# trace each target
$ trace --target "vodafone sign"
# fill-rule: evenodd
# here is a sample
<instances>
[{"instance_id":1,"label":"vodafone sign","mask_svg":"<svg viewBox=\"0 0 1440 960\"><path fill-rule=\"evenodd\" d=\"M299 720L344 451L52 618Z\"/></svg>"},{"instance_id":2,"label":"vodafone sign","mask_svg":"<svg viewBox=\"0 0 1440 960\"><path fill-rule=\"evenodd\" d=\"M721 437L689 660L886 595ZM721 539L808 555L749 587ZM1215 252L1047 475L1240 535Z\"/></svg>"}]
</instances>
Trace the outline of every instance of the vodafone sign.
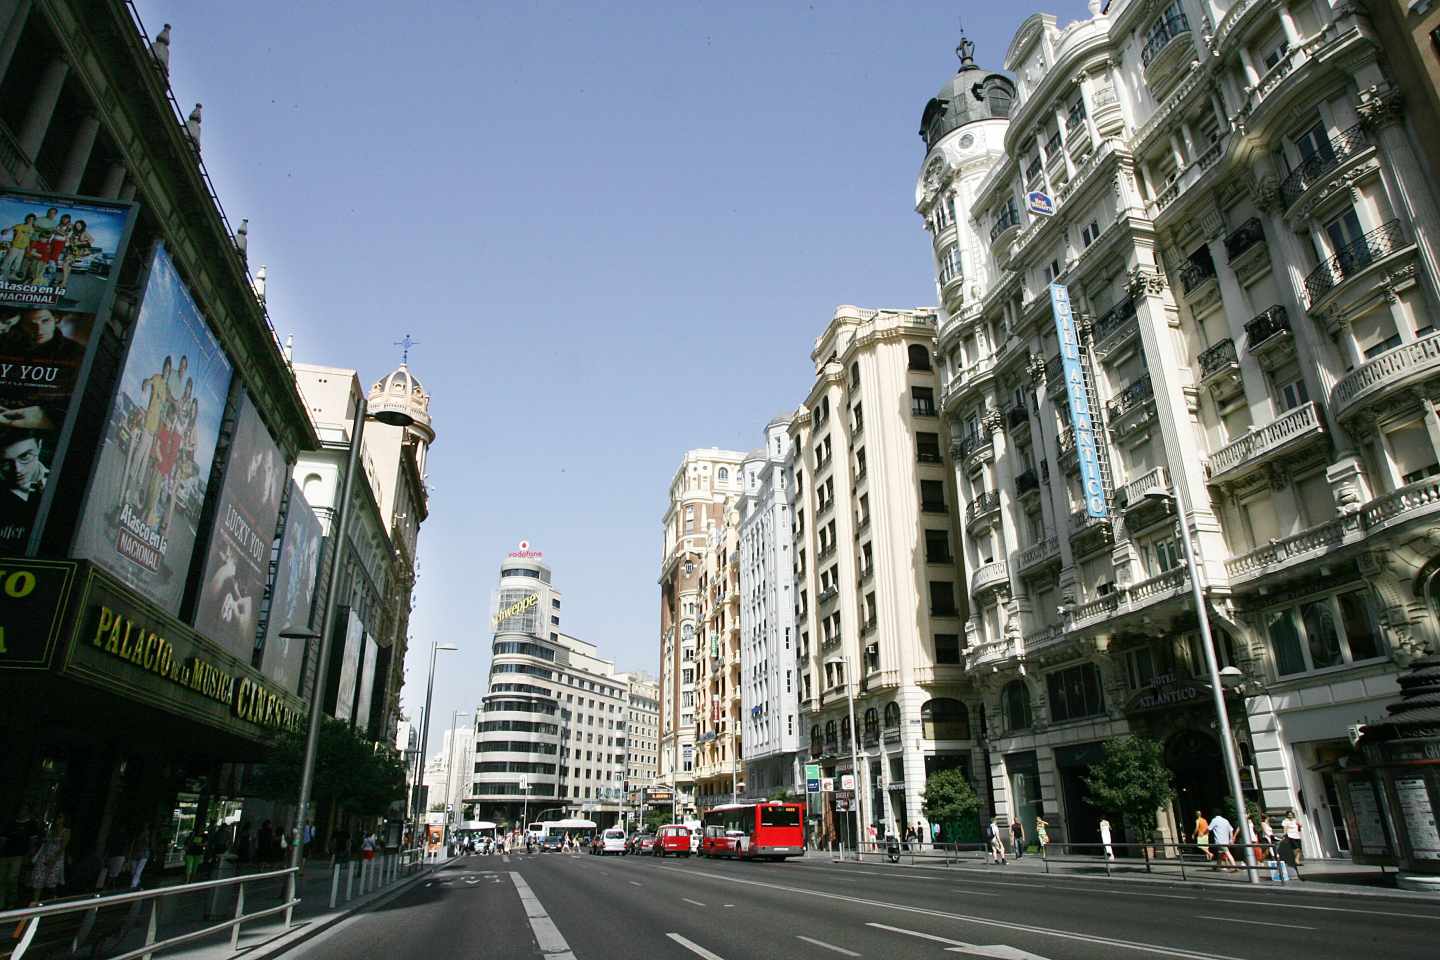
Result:
<instances>
[{"instance_id":1,"label":"vodafone sign","mask_svg":"<svg viewBox=\"0 0 1440 960\"><path fill-rule=\"evenodd\" d=\"M518 550L510 552L507 556L511 558L530 559L539 559L543 557L543 552L531 550L529 542L525 540L521 540L518 545Z\"/></svg>"}]
</instances>

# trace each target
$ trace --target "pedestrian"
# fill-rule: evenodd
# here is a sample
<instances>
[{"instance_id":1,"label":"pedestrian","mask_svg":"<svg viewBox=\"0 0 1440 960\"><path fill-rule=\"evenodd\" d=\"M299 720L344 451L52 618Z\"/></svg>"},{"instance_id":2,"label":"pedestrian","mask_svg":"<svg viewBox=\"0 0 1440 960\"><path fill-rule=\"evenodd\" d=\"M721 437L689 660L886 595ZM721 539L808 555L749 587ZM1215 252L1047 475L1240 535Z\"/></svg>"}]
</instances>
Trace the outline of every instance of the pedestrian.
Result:
<instances>
[{"instance_id":1,"label":"pedestrian","mask_svg":"<svg viewBox=\"0 0 1440 960\"><path fill-rule=\"evenodd\" d=\"M1049 843L1048 827L1048 823L1037 813L1035 824L1036 837L1040 847L1042 858L1044 857Z\"/></svg>"},{"instance_id":2,"label":"pedestrian","mask_svg":"<svg viewBox=\"0 0 1440 960\"><path fill-rule=\"evenodd\" d=\"M1020 819L1017 817L1011 819L1009 831L1011 836L1014 857L1017 861L1023 858L1023 853L1025 842L1025 835L1022 823Z\"/></svg>"},{"instance_id":3,"label":"pedestrian","mask_svg":"<svg viewBox=\"0 0 1440 960\"><path fill-rule=\"evenodd\" d=\"M914 829L916 846L917 850L923 849L924 840L930 835L922 822L917 822Z\"/></svg>"},{"instance_id":4,"label":"pedestrian","mask_svg":"<svg viewBox=\"0 0 1440 960\"><path fill-rule=\"evenodd\" d=\"M142 826L131 843L129 858L131 863L130 890L136 890L140 888L143 871L151 856L150 835L150 830L148 826Z\"/></svg>"},{"instance_id":5,"label":"pedestrian","mask_svg":"<svg viewBox=\"0 0 1440 960\"><path fill-rule=\"evenodd\" d=\"M197 824L192 829L186 838L183 848L184 883L193 883L203 861L206 847L205 838Z\"/></svg>"},{"instance_id":6,"label":"pedestrian","mask_svg":"<svg viewBox=\"0 0 1440 960\"><path fill-rule=\"evenodd\" d=\"M30 884L36 900L46 900L48 894L58 892L65 884L65 867L70 831L66 826L63 814L57 814L33 856Z\"/></svg>"},{"instance_id":7,"label":"pedestrian","mask_svg":"<svg viewBox=\"0 0 1440 960\"><path fill-rule=\"evenodd\" d=\"M1216 811L1212 816L1209 822L1210 845L1215 859L1214 869L1218 869L1222 866L1229 872L1234 872L1237 864L1229 847L1234 839L1235 829L1222 812Z\"/></svg>"},{"instance_id":8,"label":"pedestrian","mask_svg":"<svg viewBox=\"0 0 1440 960\"><path fill-rule=\"evenodd\" d=\"M1289 809L1282 821L1282 832L1293 848L1293 861L1295 866L1303 865L1302 837L1303 829L1300 819L1294 809Z\"/></svg>"},{"instance_id":9,"label":"pedestrian","mask_svg":"<svg viewBox=\"0 0 1440 960\"><path fill-rule=\"evenodd\" d=\"M1113 861L1115 858L1112 845L1112 840L1111 825L1107 818L1102 818L1099 823L1099 829L1101 842L1103 846L1104 856L1107 861Z\"/></svg>"},{"instance_id":10,"label":"pedestrian","mask_svg":"<svg viewBox=\"0 0 1440 960\"><path fill-rule=\"evenodd\" d=\"M1005 831L997 821L998 818L992 817L989 825L991 846L996 862L1002 865L1009 865L1004 840Z\"/></svg>"},{"instance_id":11,"label":"pedestrian","mask_svg":"<svg viewBox=\"0 0 1440 960\"><path fill-rule=\"evenodd\" d=\"M1210 833L1210 824L1203 815L1202 811L1196 809L1193 838L1195 843L1208 861L1212 861L1214 855L1210 847L1211 842Z\"/></svg>"}]
</instances>

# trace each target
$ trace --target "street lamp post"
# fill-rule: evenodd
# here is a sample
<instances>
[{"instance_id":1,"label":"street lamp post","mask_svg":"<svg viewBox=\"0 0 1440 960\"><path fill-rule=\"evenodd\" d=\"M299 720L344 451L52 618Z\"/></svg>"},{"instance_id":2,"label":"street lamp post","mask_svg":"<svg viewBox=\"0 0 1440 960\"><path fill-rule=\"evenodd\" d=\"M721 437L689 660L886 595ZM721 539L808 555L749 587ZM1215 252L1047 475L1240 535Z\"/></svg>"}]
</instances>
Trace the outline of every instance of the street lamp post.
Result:
<instances>
[{"instance_id":1,"label":"street lamp post","mask_svg":"<svg viewBox=\"0 0 1440 960\"><path fill-rule=\"evenodd\" d=\"M857 860L860 854L860 837L865 826L864 807L865 797L862 789L861 770L858 760L858 747L859 731L856 725L855 700L855 690L859 680L853 680L846 683L851 738L850 738L853 784L854 810L856 814L857 835L855 837Z\"/></svg>"},{"instance_id":2,"label":"street lamp post","mask_svg":"<svg viewBox=\"0 0 1440 960\"><path fill-rule=\"evenodd\" d=\"M1248 819L1239 774L1238 762L1232 736L1222 679L1200 577L1200 572L1190 534L1187 511L1177 487L1177 496L1154 490L1143 495L1151 499L1172 501L1175 506L1201 637L1221 745L1226 776L1238 822L1234 826L1244 851L1248 883L1258 884L1253 844L1249 843Z\"/></svg>"},{"instance_id":3,"label":"street lamp post","mask_svg":"<svg viewBox=\"0 0 1440 960\"><path fill-rule=\"evenodd\" d=\"M437 653L441 651L452 652L460 649L452 644L441 644L432 640L432 645L421 736L417 782L423 785L426 757L428 750L428 732L431 718L434 676ZM415 800L417 836L424 811L418 809L421 805L419 797L421 791L417 790L417 795Z\"/></svg>"}]
</instances>

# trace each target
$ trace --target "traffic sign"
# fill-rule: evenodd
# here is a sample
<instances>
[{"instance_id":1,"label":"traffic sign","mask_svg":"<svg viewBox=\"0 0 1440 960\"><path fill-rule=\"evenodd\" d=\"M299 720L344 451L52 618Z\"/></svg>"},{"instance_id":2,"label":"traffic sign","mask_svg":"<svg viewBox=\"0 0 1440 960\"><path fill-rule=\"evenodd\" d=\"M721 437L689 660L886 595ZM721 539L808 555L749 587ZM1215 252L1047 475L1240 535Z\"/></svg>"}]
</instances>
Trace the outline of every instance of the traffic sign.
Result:
<instances>
[{"instance_id":1,"label":"traffic sign","mask_svg":"<svg viewBox=\"0 0 1440 960\"><path fill-rule=\"evenodd\" d=\"M821 778L821 768L820 764L805 764L805 778L808 780L817 780Z\"/></svg>"},{"instance_id":2,"label":"traffic sign","mask_svg":"<svg viewBox=\"0 0 1440 960\"><path fill-rule=\"evenodd\" d=\"M827 793L833 792L835 788L834 778L829 777L821 778L821 791Z\"/></svg>"},{"instance_id":3,"label":"traffic sign","mask_svg":"<svg viewBox=\"0 0 1440 960\"><path fill-rule=\"evenodd\" d=\"M842 790L851 791L855 790L855 778L853 774L846 773L840 777L840 785Z\"/></svg>"},{"instance_id":4,"label":"traffic sign","mask_svg":"<svg viewBox=\"0 0 1440 960\"><path fill-rule=\"evenodd\" d=\"M806 793L817 793L821 791L821 780L817 777L815 778L807 778L806 783Z\"/></svg>"}]
</instances>

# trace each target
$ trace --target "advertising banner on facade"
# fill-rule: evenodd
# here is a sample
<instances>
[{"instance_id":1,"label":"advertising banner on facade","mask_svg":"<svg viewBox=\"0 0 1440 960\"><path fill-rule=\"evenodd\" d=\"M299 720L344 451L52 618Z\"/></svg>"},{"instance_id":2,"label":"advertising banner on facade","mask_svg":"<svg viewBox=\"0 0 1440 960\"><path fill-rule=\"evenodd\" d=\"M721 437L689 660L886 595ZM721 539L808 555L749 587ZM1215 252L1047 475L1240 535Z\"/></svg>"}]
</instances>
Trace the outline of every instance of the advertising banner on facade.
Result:
<instances>
[{"instance_id":1,"label":"advertising banner on facade","mask_svg":"<svg viewBox=\"0 0 1440 960\"><path fill-rule=\"evenodd\" d=\"M241 399L196 609L195 627L236 656L249 660L255 649L261 603L269 576L269 566L283 487L289 476L281 450L270 435L248 394Z\"/></svg>"},{"instance_id":2,"label":"advertising banner on facade","mask_svg":"<svg viewBox=\"0 0 1440 960\"><path fill-rule=\"evenodd\" d=\"M356 728L363 734L368 733L375 686L376 682L375 673L378 649L373 636L367 633L364 637L364 646L359 675L359 686L355 716Z\"/></svg>"},{"instance_id":3,"label":"advertising banner on facade","mask_svg":"<svg viewBox=\"0 0 1440 960\"><path fill-rule=\"evenodd\" d=\"M89 558L171 614L179 612L233 369L163 247L157 247L100 449L74 549L76 556Z\"/></svg>"},{"instance_id":4,"label":"advertising banner on facade","mask_svg":"<svg viewBox=\"0 0 1440 960\"><path fill-rule=\"evenodd\" d=\"M66 605L78 565L71 561L56 561L19 558L0 558L0 594L5 598L0 604L0 670L23 669L47 670L53 649L60 636Z\"/></svg>"},{"instance_id":5,"label":"advertising banner on facade","mask_svg":"<svg viewBox=\"0 0 1440 960\"><path fill-rule=\"evenodd\" d=\"M364 635L363 625L358 615L353 609L349 609L346 623L345 642L340 654L340 668L337 675L336 700L334 714L335 718L344 721L350 721L354 714L355 697Z\"/></svg>"},{"instance_id":6,"label":"advertising banner on facade","mask_svg":"<svg viewBox=\"0 0 1440 960\"><path fill-rule=\"evenodd\" d=\"M1086 512L1090 518L1104 519L1107 515L1107 502L1099 462L1092 398L1084 376L1079 342L1067 286L1053 282L1049 288L1069 406Z\"/></svg>"},{"instance_id":7,"label":"advertising banner on facade","mask_svg":"<svg viewBox=\"0 0 1440 960\"><path fill-rule=\"evenodd\" d=\"M286 524L271 604L261 670L280 688L297 693L305 655L305 640L281 636L288 627L310 627L323 535L320 521L298 486L292 479Z\"/></svg>"},{"instance_id":8,"label":"advertising banner on facade","mask_svg":"<svg viewBox=\"0 0 1440 960\"><path fill-rule=\"evenodd\" d=\"M130 228L133 205L96 203L55 196L0 192L0 555L26 554L38 532L43 498L51 472L61 467L61 444L90 363L97 317L107 312L113 292L113 280Z\"/></svg>"}]
</instances>

